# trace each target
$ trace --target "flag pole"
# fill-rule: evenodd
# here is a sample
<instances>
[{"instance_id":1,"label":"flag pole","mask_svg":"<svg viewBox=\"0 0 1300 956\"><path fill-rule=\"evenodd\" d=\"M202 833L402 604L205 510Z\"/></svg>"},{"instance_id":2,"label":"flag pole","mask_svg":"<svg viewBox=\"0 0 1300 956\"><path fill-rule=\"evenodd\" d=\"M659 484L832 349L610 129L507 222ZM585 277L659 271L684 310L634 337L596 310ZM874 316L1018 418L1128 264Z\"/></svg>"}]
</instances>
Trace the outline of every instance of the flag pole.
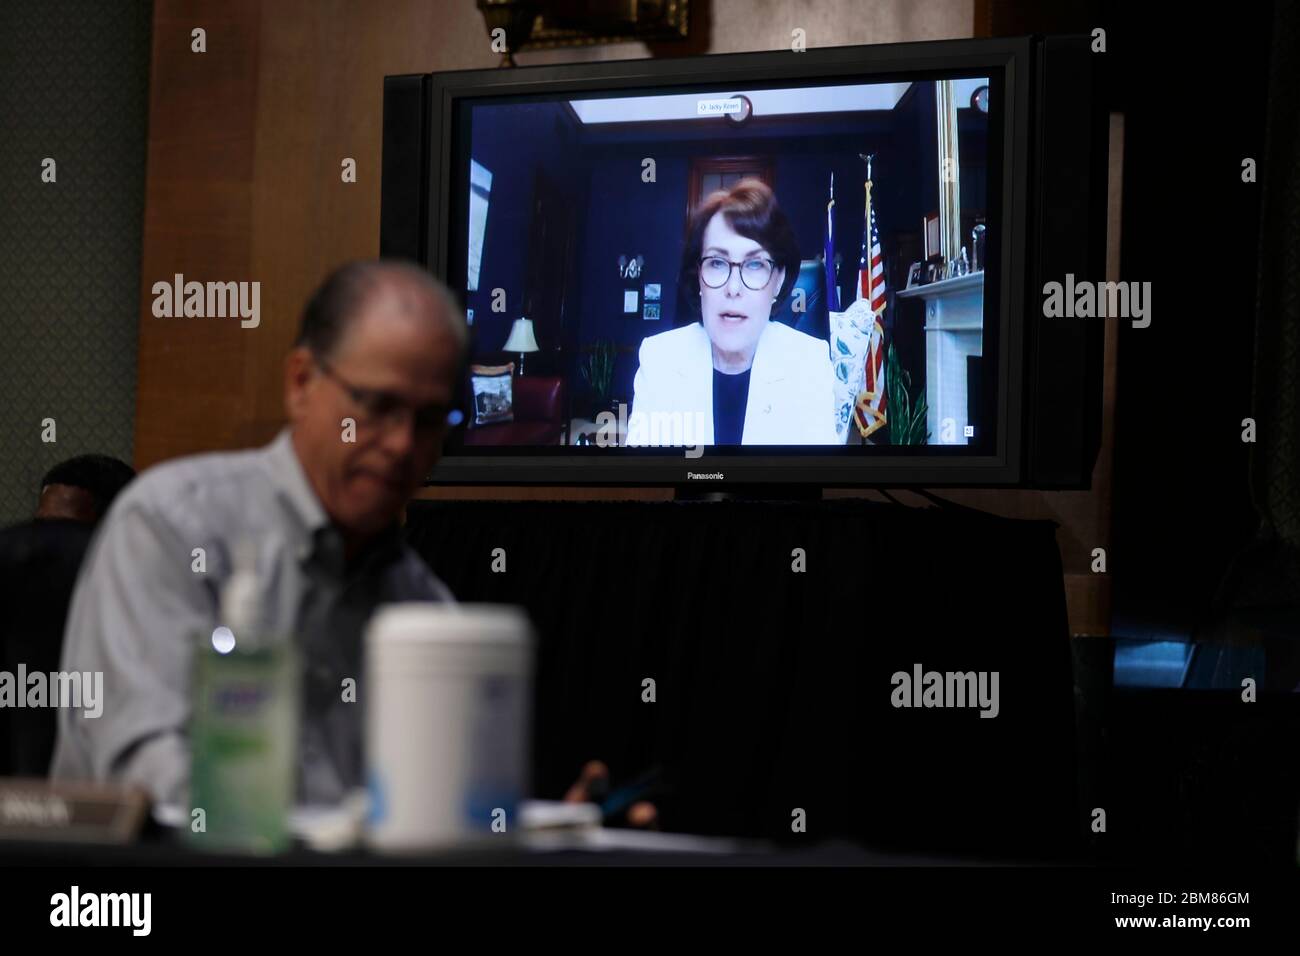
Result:
<instances>
[{"instance_id":1,"label":"flag pole","mask_svg":"<svg viewBox=\"0 0 1300 956\"><path fill-rule=\"evenodd\" d=\"M834 170L830 174L830 191L827 212L826 241L824 251L824 266L827 284L826 295L826 304L829 311L839 311L837 279L833 259L834 251L833 228L833 209L835 204L834 193Z\"/></svg>"},{"instance_id":2,"label":"flag pole","mask_svg":"<svg viewBox=\"0 0 1300 956\"><path fill-rule=\"evenodd\" d=\"M872 164L874 157L874 153L870 154L859 154L866 165L866 178L864 183L865 195L864 228L867 232L866 239L868 247L868 257L870 253L871 194L873 185L872 178ZM871 275L871 264L868 260L867 276ZM874 309L872 314L879 318L879 314ZM870 288L865 292L870 295Z\"/></svg>"},{"instance_id":3,"label":"flag pole","mask_svg":"<svg viewBox=\"0 0 1300 956\"><path fill-rule=\"evenodd\" d=\"M883 360L883 321L884 303L877 309L872 307L871 300L874 293L871 230L871 205L873 153L859 153L860 157L866 165L864 221L864 244L866 260L865 279L868 288L863 289L863 277L859 278L858 296L867 298L869 308L873 317L872 335L869 339L866 359L871 373L868 377L867 386L859 396L857 406L861 416L855 416L860 434L865 439L887 423L887 412L880 409L883 397L883 383L881 379ZM882 343L879 350L872 347L872 339L877 339Z\"/></svg>"}]
</instances>

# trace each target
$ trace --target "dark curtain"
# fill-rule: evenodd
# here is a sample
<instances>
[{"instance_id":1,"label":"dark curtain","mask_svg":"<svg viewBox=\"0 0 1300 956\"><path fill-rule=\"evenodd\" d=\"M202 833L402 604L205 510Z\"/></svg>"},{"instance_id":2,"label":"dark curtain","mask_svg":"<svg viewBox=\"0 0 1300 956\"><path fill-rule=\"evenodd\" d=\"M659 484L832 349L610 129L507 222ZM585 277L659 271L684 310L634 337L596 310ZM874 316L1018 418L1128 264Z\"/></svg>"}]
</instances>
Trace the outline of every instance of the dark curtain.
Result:
<instances>
[{"instance_id":1,"label":"dark curtain","mask_svg":"<svg viewBox=\"0 0 1300 956\"><path fill-rule=\"evenodd\" d=\"M1017 521L948 508L918 509L853 500L806 502L412 502L406 519L410 541L463 602L506 602L526 607L538 634L534 737L535 791L542 797L559 797L585 760L596 755L610 764L614 785L661 766L670 790L658 798L665 828L680 831L806 840L849 839L884 848L1033 855L1061 852L1081 830L1075 800L1072 685L1062 571L1052 523ZM982 719L976 710L894 708L891 675L919 664L927 671L999 671L999 715ZM806 811L807 835L791 834L794 810ZM646 677L656 681L655 703L641 700ZM492 572L492 553L504 548L505 573ZM806 572L792 571L795 549L806 555Z\"/></svg>"},{"instance_id":2,"label":"dark curtain","mask_svg":"<svg viewBox=\"0 0 1300 956\"><path fill-rule=\"evenodd\" d=\"M1280 689L1296 688L1300 681L1300 493L1300 113L1295 98L1300 86L1300 6L1279 2L1273 6L1265 149L1257 164L1262 196L1255 329L1254 385L1250 411L1256 423L1256 443L1251 447L1250 482L1252 501L1261 522L1255 538L1231 566L1218 599L1216 627L1228 637L1264 638L1269 684Z\"/></svg>"}]
</instances>

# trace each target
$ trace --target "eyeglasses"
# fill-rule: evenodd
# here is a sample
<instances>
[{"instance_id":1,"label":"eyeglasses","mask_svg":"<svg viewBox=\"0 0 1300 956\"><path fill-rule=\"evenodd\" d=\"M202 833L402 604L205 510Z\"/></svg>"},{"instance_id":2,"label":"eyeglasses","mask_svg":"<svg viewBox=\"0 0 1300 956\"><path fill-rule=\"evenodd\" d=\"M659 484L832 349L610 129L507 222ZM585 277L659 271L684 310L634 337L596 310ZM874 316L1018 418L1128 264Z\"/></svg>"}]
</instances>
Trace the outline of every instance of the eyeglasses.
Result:
<instances>
[{"instance_id":1,"label":"eyeglasses","mask_svg":"<svg viewBox=\"0 0 1300 956\"><path fill-rule=\"evenodd\" d=\"M773 262L765 258L750 258L742 262L733 262L720 256L710 256L700 259L700 276L705 285L711 288L721 288L729 282L733 268L739 266L742 283L752 291L760 291L765 288L770 280L773 270Z\"/></svg>"},{"instance_id":2,"label":"eyeglasses","mask_svg":"<svg viewBox=\"0 0 1300 956\"><path fill-rule=\"evenodd\" d=\"M347 394L361 412L362 424L366 426L381 425L386 428L399 427L405 421L405 413L411 412L415 429L422 432L436 432L451 424L458 412L441 403L433 403L419 407L413 407L394 394L387 391L363 388L349 382L341 376L326 362L317 358L316 363L323 373L337 383Z\"/></svg>"}]
</instances>

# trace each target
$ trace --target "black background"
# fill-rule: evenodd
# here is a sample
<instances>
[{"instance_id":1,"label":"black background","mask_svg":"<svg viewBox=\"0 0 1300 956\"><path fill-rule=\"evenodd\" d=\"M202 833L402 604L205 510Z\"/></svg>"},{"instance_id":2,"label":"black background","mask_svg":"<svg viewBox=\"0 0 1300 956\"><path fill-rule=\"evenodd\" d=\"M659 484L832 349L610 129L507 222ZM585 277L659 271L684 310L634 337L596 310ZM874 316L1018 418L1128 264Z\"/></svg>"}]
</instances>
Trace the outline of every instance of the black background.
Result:
<instances>
[{"instance_id":1,"label":"black background","mask_svg":"<svg viewBox=\"0 0 1300 956\"><path fill-rule=\"evenodd\" d=\"M994 35L1107 31L1100 72L1110 110L1124 113L1123 207L1120 279L1152 283L1151 325L1141 330L1120 322L1115 427L1113 543L1108 569L1115 581L1113 634L1134 637L1188 636L1205 621L1228 566L1258 527L1248 484L1249 445L1241 441L1242 419L1252 416L1252 380L1261 185L1242 183L1242 159L1255 157L1261 182L1273 4L1251 1L1220 7L1194 8L1095 0L1091 2L989 3Z\"/></svg>"}]
</instances>

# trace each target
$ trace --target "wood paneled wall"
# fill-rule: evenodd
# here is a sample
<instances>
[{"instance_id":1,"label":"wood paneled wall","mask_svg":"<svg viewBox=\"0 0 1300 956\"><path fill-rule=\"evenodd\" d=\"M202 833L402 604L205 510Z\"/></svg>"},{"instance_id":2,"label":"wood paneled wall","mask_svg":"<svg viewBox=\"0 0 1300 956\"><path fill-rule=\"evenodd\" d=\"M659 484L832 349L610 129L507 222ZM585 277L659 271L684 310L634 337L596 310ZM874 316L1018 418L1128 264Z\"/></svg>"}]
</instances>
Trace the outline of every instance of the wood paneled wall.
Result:
<instances>
[{"instance_id":1,"label":"wood paneled wall","mask_svg":"<svg viewBox=\"0 0 1300 956\"><path fill-rule=\"evenodd\" d=\"M188 453L248 446L268 440L283 422L282 364L306 297L329 270L350 258L375 256L378 248L383 76L392 73L483 67L495 62L474 3L457 0L229 0L220 4L190 0L156 0L154 24L135 446L137 468ZM236 319L153 317L153 283L178 274L199 281L260 281L260 326L244 329ZM357 183L343 183L340 166L346 157L357 162ZM206 30L206 53L192 52L192 30Z\"/></svg>"}]
</instances>

